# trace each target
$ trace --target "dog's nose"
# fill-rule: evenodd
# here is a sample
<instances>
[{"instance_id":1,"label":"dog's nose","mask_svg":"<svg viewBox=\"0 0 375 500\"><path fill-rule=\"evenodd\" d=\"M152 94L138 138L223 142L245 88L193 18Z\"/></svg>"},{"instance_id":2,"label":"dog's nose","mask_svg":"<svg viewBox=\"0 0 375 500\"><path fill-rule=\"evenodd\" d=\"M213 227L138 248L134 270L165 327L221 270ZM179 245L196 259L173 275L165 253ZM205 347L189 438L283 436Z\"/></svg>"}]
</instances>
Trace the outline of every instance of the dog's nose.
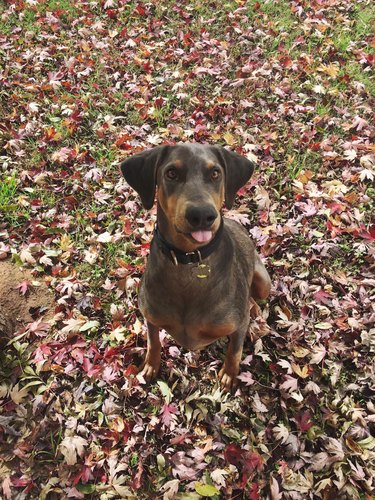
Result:
<instances>
[{"instance_id":1,"label":"dog's nose","mask_svg":"<svg viewBox=\"0 0 375 500\"><path fill-rule=\"evenodd\" d=\"M187 220L193 228L207 228L211 226L214 222L217 217L217 212L213 206L209 205L197 207L195 206L187 208L185 216Z\"/></svg>"}]
</instances>

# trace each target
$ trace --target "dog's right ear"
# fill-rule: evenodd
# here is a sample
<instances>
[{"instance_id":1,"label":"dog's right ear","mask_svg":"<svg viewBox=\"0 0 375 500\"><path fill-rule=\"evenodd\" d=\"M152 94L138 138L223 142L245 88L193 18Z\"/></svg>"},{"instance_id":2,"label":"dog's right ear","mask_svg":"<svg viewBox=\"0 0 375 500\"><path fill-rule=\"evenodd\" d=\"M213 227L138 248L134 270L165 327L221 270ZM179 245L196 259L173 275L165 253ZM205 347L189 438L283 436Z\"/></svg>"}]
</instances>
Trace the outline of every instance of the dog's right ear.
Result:
<instances>
[{"instance_id":1,"label":"dog's right ear","mask_svg":"<svg viewBox=\"0 0 375 500\"><path fill-rule=\"evenodd\" d=\"M121 163L120 167L123 175L128 184L140 195L144 207L148 210L152 208L154 201L156 186L156 173L159 166L169 147L170 146L159 146L149 150L144 151L128 158Z\"/></svg>"}]
</instances>

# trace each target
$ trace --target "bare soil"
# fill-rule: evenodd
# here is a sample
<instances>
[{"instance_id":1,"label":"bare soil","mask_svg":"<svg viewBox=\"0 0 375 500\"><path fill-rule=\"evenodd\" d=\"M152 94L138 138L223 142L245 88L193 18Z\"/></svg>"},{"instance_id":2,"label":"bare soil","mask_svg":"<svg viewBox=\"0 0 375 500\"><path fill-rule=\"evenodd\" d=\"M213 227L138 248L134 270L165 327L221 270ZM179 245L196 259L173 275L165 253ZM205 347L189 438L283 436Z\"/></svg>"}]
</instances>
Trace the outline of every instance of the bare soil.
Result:
<instances>
[{"instance_id":1,"label":"bare soil","mask_svg":"<svg viewBox=\"0 0 375 500\"><path fill-rule=\"evenodd\" d=\"M8 260L6 261L0 261L0 343L7 338L11 338L18 329L24 325L42 316L47 320L51 317L53 313L54 299L53 295L48 289L42 279L34 277L30 271L19 267ZM25 295L22 294L17 286L25 280L31 283ZM31 284L34 281L35 285Z\"/></svg>"}]
</instances>

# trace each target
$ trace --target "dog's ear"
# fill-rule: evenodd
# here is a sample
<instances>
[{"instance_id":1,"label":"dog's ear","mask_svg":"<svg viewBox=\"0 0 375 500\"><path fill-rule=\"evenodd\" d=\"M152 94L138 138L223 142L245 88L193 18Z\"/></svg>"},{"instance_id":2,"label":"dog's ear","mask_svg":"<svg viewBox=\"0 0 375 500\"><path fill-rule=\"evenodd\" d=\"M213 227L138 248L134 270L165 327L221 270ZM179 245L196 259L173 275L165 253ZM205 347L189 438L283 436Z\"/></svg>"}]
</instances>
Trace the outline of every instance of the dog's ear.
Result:
<instances>
[{"instance_id":1,"label":"dog's ear","mask_svg":"<svg viewBox=\"0 0 375 500\"><path fill-rule=\"evenodd\" d=\"M128 158L121 163L120 167L123 175L128 184L139 194L143 205L148 211L153 206L156 186L156 173L163 157L164 157L169 146L165 146L159 146L149 150L144 151Z\"/></svg>"},{"instance_id":2,"label":"dog's ear","mask_svg":"<svg viewBox=\"0 0 375 500\"><path fill-rule=\"evenodd\" d=\"M232 207L236 192L249 180L253 173L255 167L254 163L243 156L231 151L229 151L219 146L214 146L214 149L225 171L225 203L228 210Z\"/></svg>"}]
</instances>

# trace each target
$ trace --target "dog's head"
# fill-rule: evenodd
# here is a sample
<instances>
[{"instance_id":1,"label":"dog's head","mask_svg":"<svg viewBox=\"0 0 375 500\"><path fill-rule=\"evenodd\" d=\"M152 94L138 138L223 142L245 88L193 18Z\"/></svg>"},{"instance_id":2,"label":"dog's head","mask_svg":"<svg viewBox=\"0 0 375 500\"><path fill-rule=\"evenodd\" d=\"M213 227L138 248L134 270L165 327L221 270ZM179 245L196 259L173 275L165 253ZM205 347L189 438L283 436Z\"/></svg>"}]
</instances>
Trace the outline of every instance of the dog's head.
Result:
<instances>
[{"instance_id":1,"label":"dog's head","mask_svg":"<svg viewBox=\"0 0 375 500\"><path fill-rule=\"evenodd\" d=\"M210 241L220 226L220 211L225 200L226 207L231 208L237 191L248 181L254 171L254 164L246 158L217 146L193 144L183 144L172 146L166 145L147 150L131 157L122 162L121 169L124 176L129 185L138 192L145 208L150 209L154 202L156 186L158 187L158 204L173 230L181 238L195 247L206 244Z\"/></svg>"}]
</instances>

